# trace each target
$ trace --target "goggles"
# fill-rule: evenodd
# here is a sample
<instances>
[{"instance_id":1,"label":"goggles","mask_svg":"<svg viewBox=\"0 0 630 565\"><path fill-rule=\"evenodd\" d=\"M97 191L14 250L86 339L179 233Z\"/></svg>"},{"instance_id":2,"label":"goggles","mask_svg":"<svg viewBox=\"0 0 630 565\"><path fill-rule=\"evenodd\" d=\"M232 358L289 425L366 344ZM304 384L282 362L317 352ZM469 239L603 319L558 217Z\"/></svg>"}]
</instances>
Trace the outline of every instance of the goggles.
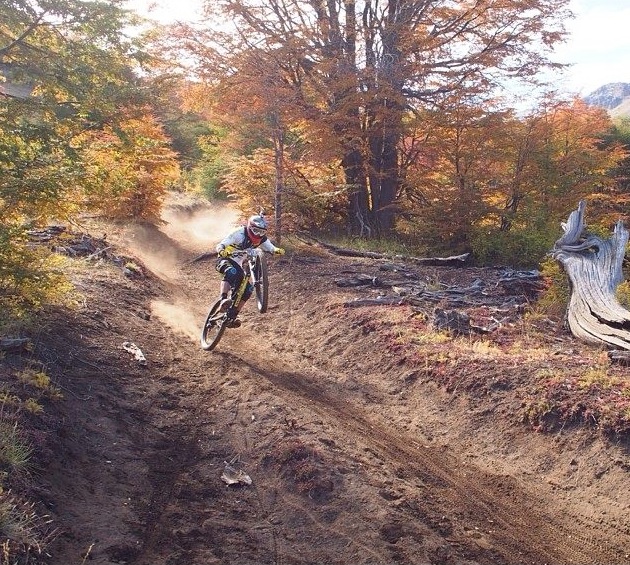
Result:
<instances>
[{"instance_id":1,"label":"goggles","mask_svg":"<svg viewBox=\"0 0 630 565\"><path fill-rule=\"evenodd\" d=\"M266 233L266 229L262 228L255 227L251 227L251 232L255 235L261 237L265 235Z\"/></svg>"}]
</instances>

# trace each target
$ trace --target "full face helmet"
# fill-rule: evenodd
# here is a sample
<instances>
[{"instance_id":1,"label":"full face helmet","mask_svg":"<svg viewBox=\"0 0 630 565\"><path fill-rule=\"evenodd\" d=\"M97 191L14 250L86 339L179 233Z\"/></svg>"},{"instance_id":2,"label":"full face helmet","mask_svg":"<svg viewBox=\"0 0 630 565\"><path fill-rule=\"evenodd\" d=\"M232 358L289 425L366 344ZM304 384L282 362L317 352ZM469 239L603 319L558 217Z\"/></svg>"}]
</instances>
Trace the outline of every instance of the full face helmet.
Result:
<instances>
[{"instance_id":1,"label":"full face helmet","mask_svg":"<svg viewBox=\"0 0 630 565\"><path fill-rule=\"evenodd\" d=\"M251 240L255 243L259 243L262 238L266 233L268 225L264 218L260 215L253 215L248 219L247 224L247 233Z\"/></svg>"}]
</instances>

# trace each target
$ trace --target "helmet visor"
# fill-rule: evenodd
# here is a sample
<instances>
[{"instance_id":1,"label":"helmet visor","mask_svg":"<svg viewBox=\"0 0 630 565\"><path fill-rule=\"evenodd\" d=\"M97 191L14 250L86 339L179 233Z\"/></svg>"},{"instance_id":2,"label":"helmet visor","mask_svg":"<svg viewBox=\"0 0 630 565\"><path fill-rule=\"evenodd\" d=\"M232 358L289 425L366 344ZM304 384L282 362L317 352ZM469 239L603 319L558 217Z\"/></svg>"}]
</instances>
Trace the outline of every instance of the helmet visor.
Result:
<instances>
[{"instance_id":1,"label":"helmet visor","mask_svg":"<svg viewBox=\"0 0 630 565\"><path fill-rule=\"evenodd\" d=\"M266 232L266 229L254 226L253 225L250 229L253 234L260 237L264 236Z\"/></svg>"}]
</instances>

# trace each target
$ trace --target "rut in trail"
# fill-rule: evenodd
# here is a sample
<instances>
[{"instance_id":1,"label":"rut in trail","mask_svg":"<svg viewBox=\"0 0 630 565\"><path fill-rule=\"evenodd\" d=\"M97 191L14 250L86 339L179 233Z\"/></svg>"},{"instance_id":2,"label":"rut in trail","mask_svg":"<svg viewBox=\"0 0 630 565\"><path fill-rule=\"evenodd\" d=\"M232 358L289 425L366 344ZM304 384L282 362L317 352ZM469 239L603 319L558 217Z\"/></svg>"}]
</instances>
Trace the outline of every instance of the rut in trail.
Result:
<instances>
[{"instance_id":1,"label":"rut in trail","mask_svg":"<svg viewBox=\"0 0 630 565\"><path fill-rule=\"evenodd\" d=\"M487 364L488 375L514 376L514 386L473 398L448 393L402 353L392 353L380 330L409 324L414 313L403 307L350 312L341 305L356 292L333 284L343 270L366 271L379 267L374 260L342 258L299 246L284 258L270 260L270 308L264 316L251 303L243 310L243 328L227 331L214 353L199 349L200 325L219 288L213 262L188 265L187 260L212 247L224 233L223 215L178 205L168 209L169 224L155 230L120 234L152 273L143 280L128 280L114 269L91 272L83 282L87 306L70 320L61 320L49 337L48 356L57 363L59 380L69 391L60 410L59 458L47 471L49 499L63 533L51 549L52 565L80 563L89 547L92 565L122 562L135 565L280 564L419 564L496 565L537 564L564 565L629 564L630 533L626 523L628 457L622 446L612 448L599 440L567 431L562 437L545 437L505 419L518 400L516 378L527 379L529 370L499 356ZM252 485L228 486L220 477L227 461L252 477ZM120 346L125 341L135 342L147 357L147 366L138 366ZM200 239L190 233L196 225L204 226Z\"/></svg>"}]
</instances>

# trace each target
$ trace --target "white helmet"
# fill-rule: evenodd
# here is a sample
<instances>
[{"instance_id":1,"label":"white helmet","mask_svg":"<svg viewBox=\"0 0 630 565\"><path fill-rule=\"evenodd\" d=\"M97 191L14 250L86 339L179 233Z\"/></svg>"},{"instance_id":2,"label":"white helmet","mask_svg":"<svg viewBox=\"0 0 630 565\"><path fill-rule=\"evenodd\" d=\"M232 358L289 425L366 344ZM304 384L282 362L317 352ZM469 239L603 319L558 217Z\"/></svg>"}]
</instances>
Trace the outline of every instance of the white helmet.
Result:
<instances>
[{"instance_id":1,"label":"white helmet","mask_svg":"<svg viewBox=\"0 0 630 565\"><path fill-rule=\"evenodd\" d=\"M266 233L268 226L265 220L262 215L252 215L248 220L247 225L247 229L249 236L258 239L263 237Z\"/></svg>"}]
</instances>

